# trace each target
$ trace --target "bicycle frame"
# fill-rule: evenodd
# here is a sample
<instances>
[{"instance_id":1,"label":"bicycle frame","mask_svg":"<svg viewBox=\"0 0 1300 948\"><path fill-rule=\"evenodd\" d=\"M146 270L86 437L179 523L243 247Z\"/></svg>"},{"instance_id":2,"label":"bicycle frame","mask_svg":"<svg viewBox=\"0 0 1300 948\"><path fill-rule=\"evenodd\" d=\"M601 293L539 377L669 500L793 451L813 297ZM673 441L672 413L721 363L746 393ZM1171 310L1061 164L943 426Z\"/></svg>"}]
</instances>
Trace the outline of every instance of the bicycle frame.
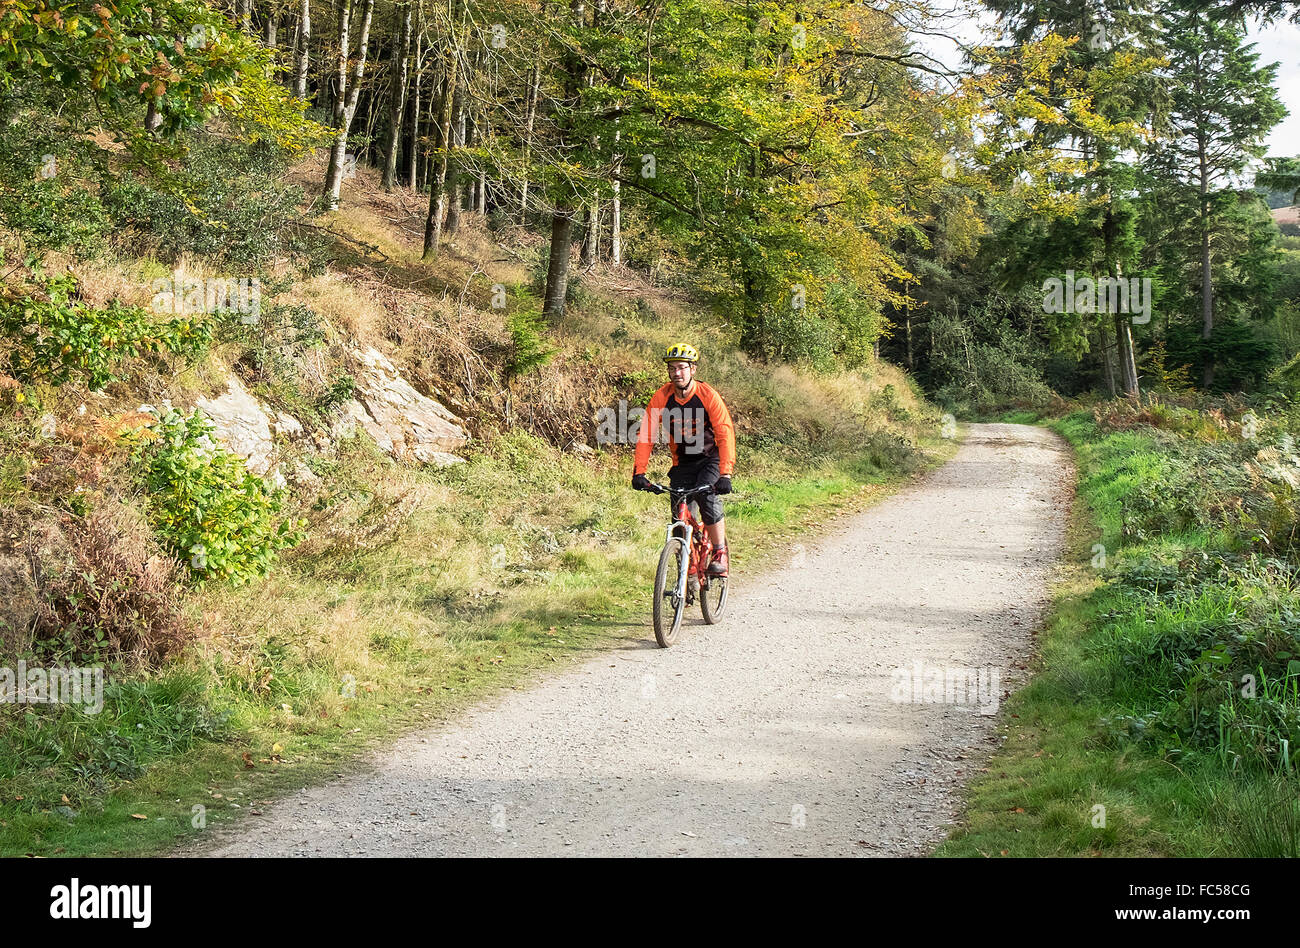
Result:
<instances>
[{"instance_id":1,"label":"bicycle frame","mask_svg":"<svg viewBox=\"0 0 1300 948\"><path fill-rule=\"evenodd\" d=\"M708 578L706 573L700 568L700 564L706 562L712 547L706 532L690 512L689 496L683 496L678 501L676 516L666 530L665 543L675 536L680 536L684 540L687 554L682 559L675 595L681 598L686 598L690 570L694 568L701 592L708 588Z\"/></svg>"}]
</instances>

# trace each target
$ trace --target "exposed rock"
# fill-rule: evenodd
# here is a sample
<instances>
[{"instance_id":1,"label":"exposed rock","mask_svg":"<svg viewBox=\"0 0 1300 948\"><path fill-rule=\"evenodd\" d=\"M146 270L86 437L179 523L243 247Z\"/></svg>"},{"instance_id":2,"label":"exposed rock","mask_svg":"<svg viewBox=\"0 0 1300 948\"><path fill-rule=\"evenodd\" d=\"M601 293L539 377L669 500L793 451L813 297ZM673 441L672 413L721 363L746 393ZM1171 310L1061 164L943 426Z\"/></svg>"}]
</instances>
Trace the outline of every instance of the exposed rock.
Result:
<instances>
[{"instance_id":1,"label":"exposed rock","mask_svg":"<svg viewBox=\"0 0 1300 948\"><path fill-rule=\"evenodd\" d=\"M290 482L299 487L307 489L316 489L321 485L321 480L302 460L295 460L287 475Z\"/></svg>"},{"instance_id":2,"label":"exposed rock","mask_svg":"<svg viewBox=\"0 0 1300 948\"><path fill-rule=\"evenodd\" d=\"M333 427L334 437L344 437L358 427L367 432L385 452L400 460L411 460L443 466L461 461L449 453L467 444L469 436L456 417L441 404L417 392L384 355L372 347L350 350L355 365L356 397L342 406L340 417Z\"/></svg>"},{"instance_id":3,"label":"exposed rock","mask_svg":"<svg viewBox=\"0 0 1300 948\"><path fill-rule=\"evenodd\" d=\"M298 439L305 435L303 424L297 419L283 412L277 411L272 422L272 428L276 434L289 439Z\"/></svg>"},{"instance_id":4,"label":"exposed rock","mask_svg":"<svg viewBox=\"0 0 1300 948\"><path fill-rule=\"evenodd\" d=\"M430 464L440 467L446 467L461 463L465 463L465 459L449 453L439 452L427 452L423 458L424 462Z\"/></svg>"},{"instance_id":5,"label":"exposed rock","mask_svg":"<svg viewBox=\"0 0 1300 948\"><path fill-rule=\"evenodd\" d=\"M245 390L237 378L232 376L228 381L226 393L216 399L198 398L196 404L212 421L218 435L228 448L245 459L246 466L253 474L266 475L271 466L272 442L270 420L258 401Z\"/></svg>"}]
</instances>

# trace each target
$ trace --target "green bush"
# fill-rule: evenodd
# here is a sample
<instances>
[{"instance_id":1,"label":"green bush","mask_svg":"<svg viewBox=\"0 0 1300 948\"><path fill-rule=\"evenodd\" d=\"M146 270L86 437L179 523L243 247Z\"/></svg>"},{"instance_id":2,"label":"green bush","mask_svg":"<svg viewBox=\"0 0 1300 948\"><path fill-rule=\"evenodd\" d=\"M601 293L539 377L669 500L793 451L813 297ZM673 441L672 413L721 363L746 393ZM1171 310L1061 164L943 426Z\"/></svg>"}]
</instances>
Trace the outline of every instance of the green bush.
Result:
<instances>
[{"instance_id":1,"label":"green bush","mask_svg":"<svg viewBox=\"0 0 1300 948\"><path fill-rule=\"evenodd\" d=\"M1048 352L999 311L975 309L963 314L936 313L931 320L932 352L930 374L936 402L952 410L984 412L1012 407L1030 407L1046 405L1052 397L1052 390L1041 380Z\"/></svg>"},{"instance_id":2,"label":"green bush","mask_svg":"<svg viewBox=\"0 0 1300 948\"><path fill-rule=\"evenodd\" d=\"M95 309L76 298L77 284L71 275L51 279L45 284L44 300L32 297L0 301L0 333L8 348L6 373L22 383L65 384L77 375L94 391L118 379L121 362L126 358L151 353L167 353L192 357L202 353L212 341L212 329L207 323L180 318L156 323L146 310L112 301L105 309Z\"/></svg>"},{"instance_id":3,"label":"green bush","mask_svg":"<svg viewBox=\"0 0 1300 948\"><path fill-rule=\"evenodd\" d=\"M208 579L230 580L235 586L268 573L279 552L303 540L302 523L280 518L281 492L268 489L264 481L249 472L240 457L214 444L212 424L198 411L186 417L172 410L150 429L153 437L142 439L134 454L143 488L148 492L150 521L167 548L189 567L191 575L200 583Z\"/></svg>"},{"instance_id":4,"label":"green bush","mask_svg":"<svg viewBox=\"0 0 1300 948\"><path fill-rule=\"evenodd\" d=\"M99 148L85 136L67 133L52 122L48 110L12 90L0 110L0 153L8 156L0 165L0 224L20 235L28 251L75 249L82 253L97 250L112 226L94 183L101 174L96 158Z\"/></svg>"},{"instance_id":5,"label":"green bush","mask_svg":"<svg viewBox=\"0 0 1300 948\"><path fill-rule=\"evenodd\" d=\"M118 229L146 248L155 248L164 255L196 254L233 266L254 270L280 256L304 253L315 256L323 252L320 236L302 237L287 223L297 218L303 191L284 180L287 168L285 156L268 144L247 145L205 134L196 135L182 166L166 180L133 171L104 184L104 201Z\"/></svg>"},{"instance_id":6,"label":"green bush","mask_svg":"<svg viewBox=\"0 0 1300 948\"><path fill-rule=\"evenodd\" d=\"M68 185L57 179L38 179L33 177L12 182L0 181L0 222L21 234L26 248L32 251L75 248L82 252L97 249L110 226L108 216L97 196L80 186Z\"/></svg>"},{"instance_id":7,"label":"green bush","mask_svg":"<svg viewBox=\"0 0 1300 948\"><path fill-rule=\"evenodd\" d=\"M558 350L544 340L545 323L540 313L527 310L517 310L507 315L507 328L511 336L513 347L506 366L507 377L513 378L523 375L548 363Z\"/></svg>"}]
</instances>

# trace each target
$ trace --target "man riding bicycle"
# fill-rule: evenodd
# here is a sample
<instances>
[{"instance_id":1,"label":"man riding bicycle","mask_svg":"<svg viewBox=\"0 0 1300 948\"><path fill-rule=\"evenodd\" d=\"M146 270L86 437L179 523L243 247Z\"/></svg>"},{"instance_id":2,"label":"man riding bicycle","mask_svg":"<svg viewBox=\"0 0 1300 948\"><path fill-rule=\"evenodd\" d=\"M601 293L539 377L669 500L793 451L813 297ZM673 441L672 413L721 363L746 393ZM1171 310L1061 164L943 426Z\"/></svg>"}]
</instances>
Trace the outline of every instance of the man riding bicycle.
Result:
<instances>
[{"instance_id":1,"label":"man riding bicycle","mask_svg":"<svg viewBox=\"0 0 1300 948\"><path fill-rule=\"evenodd\" d=\"M648 490L651 484L645 474L654 444L661 430L666 434L673 461L669 474L669 485L677 491L712 485L713 492L701 496L698 501L701 519L714 550L712 561L707 567L708 576L724 577L728 575L728 560L722 504L717 495L730 493L735 457L734 427L728 410L721 396L711 387L694 379L699 354L693 346L680 342L667 347L664 357L670 381L652 396L638 434L634 457L633 489Z\"/></svg>"}]
</instances>

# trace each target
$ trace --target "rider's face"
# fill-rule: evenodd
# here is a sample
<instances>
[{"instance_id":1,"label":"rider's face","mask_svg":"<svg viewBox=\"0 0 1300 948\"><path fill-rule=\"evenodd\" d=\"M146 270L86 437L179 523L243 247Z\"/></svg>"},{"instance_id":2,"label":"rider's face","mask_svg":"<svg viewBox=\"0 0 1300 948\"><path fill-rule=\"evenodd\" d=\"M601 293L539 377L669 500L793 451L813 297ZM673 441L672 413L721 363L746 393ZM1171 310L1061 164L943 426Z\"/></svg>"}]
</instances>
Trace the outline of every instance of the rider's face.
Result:
<instances>
[{"instance_id":1,"label":"rider's face","mask_svg":"<svg viewBox=\"0 0 1300 948\"><path fill-rule=\"evenodd\" d=\"M686 361L672 361L666 364L670 380L680 391L689 387L694 375L694 364Z\"/></svg>"}]
</instances>

